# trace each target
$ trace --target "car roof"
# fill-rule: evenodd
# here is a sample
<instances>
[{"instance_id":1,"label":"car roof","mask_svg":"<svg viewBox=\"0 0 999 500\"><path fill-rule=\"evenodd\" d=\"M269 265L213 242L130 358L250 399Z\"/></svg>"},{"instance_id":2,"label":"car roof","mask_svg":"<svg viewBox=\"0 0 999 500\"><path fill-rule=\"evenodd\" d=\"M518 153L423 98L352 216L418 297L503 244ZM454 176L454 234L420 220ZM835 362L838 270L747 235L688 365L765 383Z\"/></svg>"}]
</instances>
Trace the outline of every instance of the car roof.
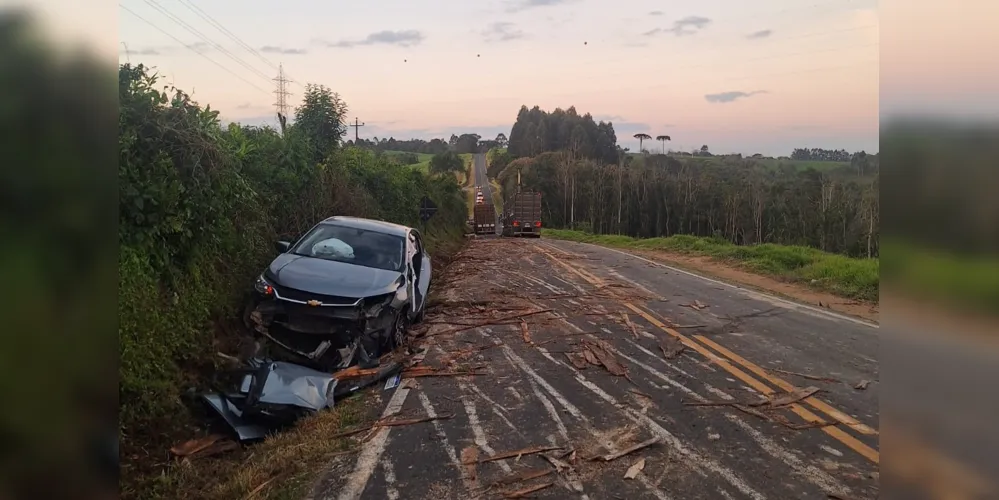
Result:
<instances>
[{"instance_id":1,"label":"car roof","mask_svg":"<svg viewBox=\"0 0 999 500\"><path fill-rule=\"evenodd\" d=\"M411 229L406 226L377 220L354 217L342 216L333 216L322 221L321 224L325 224L364 230L405 237Z\"/></svg>"}]
</instances>

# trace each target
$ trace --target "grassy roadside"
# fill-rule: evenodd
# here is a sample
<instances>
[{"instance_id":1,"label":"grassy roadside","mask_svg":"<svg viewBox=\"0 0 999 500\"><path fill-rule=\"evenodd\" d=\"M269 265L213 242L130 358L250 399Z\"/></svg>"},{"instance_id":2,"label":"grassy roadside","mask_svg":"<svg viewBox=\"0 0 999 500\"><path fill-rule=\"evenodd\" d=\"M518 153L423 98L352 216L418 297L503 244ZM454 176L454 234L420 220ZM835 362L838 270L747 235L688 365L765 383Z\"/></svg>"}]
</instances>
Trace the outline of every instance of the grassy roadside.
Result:
<instances>
[{"instance_id":1,"label":"grassy roadside","mask_svg":"<svg viewBox=\"0 0 999 500\"><path fill-rule=\"evenodd\" d=\"M654 250L709 257L733 264L740 268L787 281L797 282L844 297L878 303L880 276L880 263L878 259L858 259L824 252L808 247L766 244L751 246L738 246L721 239L678 235L665 238L638 239L625 236L611 235L596 235L570 230L545 229L542 234L549 238L596 244L604 246L628 249Z\"/></svg>"},{"instance_id":2,"label":"grassy roadside","mask_svg":"<svg viewBox=\"0 0 999 500\"><path fill-rule=\"evenodd\" d=\"M501 188L498 182L494 179L488 179L491 187L491 197L495 208L496 208L497 213L503 214L503 200L501 192Z\"/></svg>"},{"instance_id":3,"label":"grassy roadside","mask_svg":"<svg viewBox=\"0 0 999 500\"><path fill-rule=\"evenodd\" d=\"M159 499L194 498L217 499L245 498L266 499L287 499L304 497L320 472L338 455L350 453L352 442L348 438L330 439L323 436L332 436L365 420L365 395L338 402L334 408L303 419L290 429L273 435L261 442L230 453L208 458L178 459L159 476L149 488L141 492L141 497Z\"/></svg>"},{"instance_id":4,"label":"grassy roadside","mask_svg":"<svg viewBox=\"0 0 999 500\"><path fill-rule=\"evenodd\" d=\"M999 315L996 305L999 301L999 259L982 257L974 258L938 251L900 241L882 241L883 251L887 258L884 273L886 284L893 292L912 298L932 301L951 309L981 312L995 316Z\"/></svg>"}]
</instances>

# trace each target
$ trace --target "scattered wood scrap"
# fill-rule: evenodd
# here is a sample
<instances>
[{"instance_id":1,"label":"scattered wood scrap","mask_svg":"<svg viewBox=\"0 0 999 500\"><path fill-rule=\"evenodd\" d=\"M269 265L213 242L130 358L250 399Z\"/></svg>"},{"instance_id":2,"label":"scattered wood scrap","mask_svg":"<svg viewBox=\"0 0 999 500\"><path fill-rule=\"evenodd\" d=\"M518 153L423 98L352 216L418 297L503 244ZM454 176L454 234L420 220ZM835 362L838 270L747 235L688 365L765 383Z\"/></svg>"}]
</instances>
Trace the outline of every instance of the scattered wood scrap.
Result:
<instances>
[{"instance_id":1,"label":"scattered wood scrap","mask_svg":"<svg viewBox=\"0 0 999 500\"><path fill-rule=\"evenodd\" d=\"M531 337L530 331L527 322L522 317L520 320L520 326L523 339L524 343L529 345L533 345L534 343Z\"/></svg>"},{"instance_id":2,"label":"scattered wood scrap","mask_svg":"<svg viewBox=\"0 0 999 500\"><path fill-rule=\"evenodd\" d=\"M459 371L440 369L429 367L415 367L402 371L402 378L435 377L462 376L476 376L487 375L487 373L474 371L475 370L463 370Z\"/></svg>"},{"instance_id":3,"label":"scattered wood scrap","mask_svg":"<svg viewBox=\"0 0 999 500\"><path fill-rule=\"evenodd\" d=\"M624 476L625 479L635 479L638 475L645 467L645 459L641 457L636 463L629 467Z\"/></svg>"},{"instance_id":4,"label":"scattered wood scrap","mask_svg":"<svg viewBox=\"0 0 999 500\"><path fill-rule=\"evenodd\" d=\"M598 460L607 462L612 461L632 453L650 446L659 442L659 438L654 437L650 439L637 444L615 453L614 453L592 457L590 460Z\"/></svg>"},{"instance_id":5,"label":"scattered wood scrap","mask_svg":"<svg viewBox=\"0 0 999 500\"><path fill-rule=\"evenodd\" d=\"M479 322L433 333L429 333L423 336L428 337L455 333L481 327L493 325L499 323L545 313L552 312L552 309L542 309L532 311L522 312L493 319Z\"/></svg>"},{"instance_id":6,"label":"scattered wood scrap","mask_svg":"<svg viewBox=\"0 0 999 500\"><path fill-rule=\"evenodd\" d=\"M468 446L461 450L461 459L465 474L469 480L474 482L477 477L476 468L476 464L478 461L479 451L477 447L473 446Z\"/></svg>"},{"instance_id":7,"label":"scattered wood scrap","mask_svg":"<svg viewBox=\"0 0 999 500\"><path fill-rule=\"evenodd\" d=\"M527 481L548 475L556 471L555 469L547 468L542 469L533 469L525 470L517 474L497 480L490 486L492 487L503 486L523 481Z\"/></svg>"},{"instance_id":8,"label":"scattered wood scrap","mask_svg":"<svg viewBox=\"0 0 999 500\"><path fill-rule=\"evenodd\" d=\"M628 314L623 312L622 311L621 315L624 322L629 328L634 338L637 339L641 336L638 333L636 325L632 322Z\"/></svg>"},{"instance_id":9,"label":"scattered wood scrap","mask_svg":"<svg viewBox=\"0 0 999 500\"><path fill-rule=\"evenodd\" d=\"M501 453L479 460L480 463L488 462L510 458L530 455L555 450L563 449L563 447L553 446L547 447L532 447Z\"/></svg>"},{"instance_id":10,"label":"scattered wood scrap","mask_svg":"<svg viewBox=\"0 0 999 500\"><path fill-rule=\"evenodd\" d=\"M666 359L674 359L684 351L686 347L680 340L671 336L665 338L660 342L659 347Z\"/></svg>"},{"instance_id":11,"label":"scattered wood scrap","mask_svg":"<svg viewBox=\"0 0 999 500\"><path fill-rule=\"evenodd\" d=\"M583 340L581 343L584 349L584 355L589 363L596 365L602 366L613 375L628 378L628 370L610 353L610 346L603 341L595 341ZM592 362L594 358L598 363Z\"/></svg>"},{"instance_id":12,"label":"scattered wood scrap","mask_svg":"<svg viewBox=\"0 0 999 500\"><path fill-rule=\"evenodd\" d=\"M650 395L633 388L629 389L628 390L628 391L639 396L649 399L653 399Z\"/></svg>"},{"instance_id":13,"label":"scattered wood scrap","mask_svg":"<svg viewBox=\"0 0 999 500\"><path fill-rule=\"evenodd\" d=\"M822 376L811 375L803 373L790 371L779 369L770 369L768 370L777 373L795 376L811 380L821 381L835 383L840 382L839 380L834 378Z\"/></svg>"},{"instance_id":14,"label":"scattered wood scrap","mask_svg":"<svg viewBox=\"0 0 999 500\"><path fill-rule=\"evenodd\" d=\"M817 393L821 389L811 386L806 388L796 390L792 392L779 395L772 395L768 396L766 401L758 403L754 403L750 406L768 406L771 408L777 408L790 405L801 401L808 398Z\"/></svg>"},{"instance_id":15,"label":"scattered wood scrap","mask_svg":"<svg viewBox=\"0 0 999 500\"><path fill-rule=\"evenodd\" d=\"M433 417L427 417L411 419L381 419L369 425L360 428L342 432L331 436L331 439L336 439L346 437L368 431L380 427L385 427L409 425L433 421L450 419L454 417L453 413L441 415Z\"/></svg>"},{"instance_id":16,"label":"scattered wood scrap","mask_svg":"<svg viewBox=\"0 0 999 500\"><path fill-rule=\"evenodd\" d=\"M691 308L695 310L702 310L708 308L709 306L697 300L696 300L691 303L685 304L681 304L681 306Z\"/></svg>"},{"instance_id":17,"label":"scattered wood scrap","mask_svg":"<svg viewBox=\"0 0 999 500\"><path fill-rule=\"evenodd\" d=\"M566 352L565 354L568 359L573 366L577 369L585 369L588 365L588 361L583 353L573 352Z\"/></svg>"},{"instance_id":18,"label":"scattered wood scrap","mask_svg":"<svg viewBox=\"0 0 999 500\"><path fill-rule=\"evenodd\" d=\"M542 484L525 488L517 491L509 492L504 494L504 498L511 499L522 498L530 494L552 486L555 482L550 482Z\"/></svg>"},{"instance_id":19,"label":"scattered wood scrap","mask_svg":"<svg viewBox=\"0 0 999 500\"><path fill-rule=\"evenodd\" d=\"M182 457L190 456L207 449L216 443L224 439L225 436L218 434L213 434L203 437L189 440L170 448L170 452L175 456Z\"/></svg>"}]
</instances>

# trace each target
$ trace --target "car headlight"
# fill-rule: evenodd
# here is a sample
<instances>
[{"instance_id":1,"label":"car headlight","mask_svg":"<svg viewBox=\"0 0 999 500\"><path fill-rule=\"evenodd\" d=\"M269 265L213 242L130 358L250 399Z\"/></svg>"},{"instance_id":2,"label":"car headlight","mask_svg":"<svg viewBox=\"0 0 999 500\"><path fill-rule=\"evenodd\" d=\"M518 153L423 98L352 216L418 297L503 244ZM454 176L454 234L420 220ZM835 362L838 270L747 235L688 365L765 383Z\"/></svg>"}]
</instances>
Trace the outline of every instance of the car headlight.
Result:
<instances>
[{"instance_id":1,"label":"car headlight","mask_svg":"<svg viewBox=\"0 0 999 500\"><path fill-rule=\"evenodd\" d=\"M266 295L273 295L274 289L272 285L261 275L255 280L254 286L255 290L260 293Z\"/></svg>"}]
</instances>

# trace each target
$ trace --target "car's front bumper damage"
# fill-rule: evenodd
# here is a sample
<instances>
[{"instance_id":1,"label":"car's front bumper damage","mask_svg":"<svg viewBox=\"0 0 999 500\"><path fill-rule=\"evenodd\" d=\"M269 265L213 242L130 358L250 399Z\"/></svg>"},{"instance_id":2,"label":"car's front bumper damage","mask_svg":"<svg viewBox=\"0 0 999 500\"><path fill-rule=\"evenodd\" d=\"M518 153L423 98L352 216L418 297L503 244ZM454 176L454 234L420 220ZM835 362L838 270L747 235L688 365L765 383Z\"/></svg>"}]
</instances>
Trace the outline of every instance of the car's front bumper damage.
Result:
<instances>
[{"instance_id":1,"label":"car's front bumper damage","mask_svg":"<svg viewBox=\"0 0 999 500\"><path fill-rule=\"evenodd\" d=\"M364 298L345 298L325 296L308 296L291 290L282 295L280 290L272 289L267 293L258 293L250 317L254 331L282 350L321 369L344 369L356 360L377 359L393 334L397 319L405 306L399 302L396 292Z\"/></svg>"}]
</instances>

